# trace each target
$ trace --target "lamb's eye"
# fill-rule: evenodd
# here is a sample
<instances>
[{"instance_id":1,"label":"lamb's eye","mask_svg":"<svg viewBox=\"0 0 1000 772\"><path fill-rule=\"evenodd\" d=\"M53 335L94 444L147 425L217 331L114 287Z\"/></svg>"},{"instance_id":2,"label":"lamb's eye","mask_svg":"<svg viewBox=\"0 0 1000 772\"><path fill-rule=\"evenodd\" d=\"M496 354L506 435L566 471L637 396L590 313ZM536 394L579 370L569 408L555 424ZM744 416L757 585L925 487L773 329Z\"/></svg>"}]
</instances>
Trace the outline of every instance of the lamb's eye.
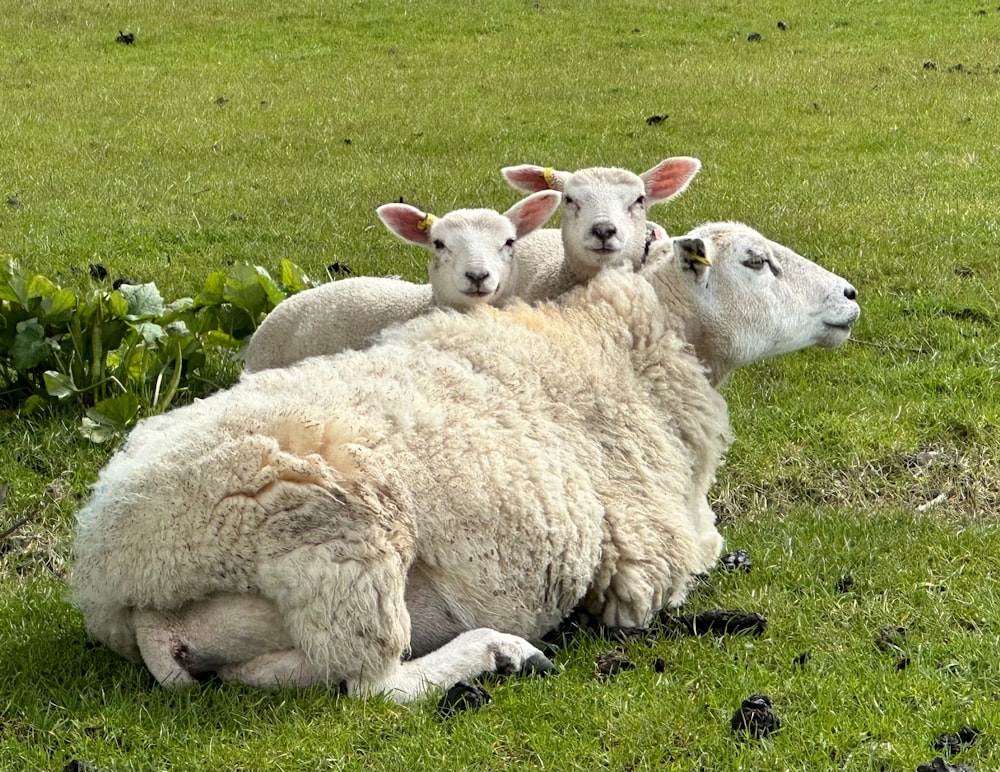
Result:
<instances>
[{"instance_id":1,"label":"lamb's eye","mask_svg":"<svg viewBox=\"0 0 1000 772\"><path fill-rule=\"evenodd\" d=\"M442 250L446 247L443 241L439 239L435 239L433 242L433 246L438 250Z\"/></svg>"},{"instance_id":2,"label":"lamb's eye","mask_svg":"<svg viewBox=\"0 0 1000 772\"><path fill-rule=\"evenodd\" d=\"M569 196L564 194L563 197L563 201L565 206L571 206L575 205L575 200Z\"/></svg>"},{"instance_id":3,"label":"lamb's eye","mask_svg":"<svg viewBox=\"0 0 1000 772\"><path fill-rule=\"evenodd\" d=\"M515 239L514 238L510 238L505 242L504 247L507 249L511 249L513 248L515 243Z\"/></svg>"},{"instance_id":4,"label":"lamb's eye","mask_svg":"<svg viewBox=\"0 0 1000 772\"><path fill-rule=\"evenodd\" d=\"M645 206L645 200L646 200L644 195L637 197L631 208L640 208Z\"/></svg>"}]
</instances>

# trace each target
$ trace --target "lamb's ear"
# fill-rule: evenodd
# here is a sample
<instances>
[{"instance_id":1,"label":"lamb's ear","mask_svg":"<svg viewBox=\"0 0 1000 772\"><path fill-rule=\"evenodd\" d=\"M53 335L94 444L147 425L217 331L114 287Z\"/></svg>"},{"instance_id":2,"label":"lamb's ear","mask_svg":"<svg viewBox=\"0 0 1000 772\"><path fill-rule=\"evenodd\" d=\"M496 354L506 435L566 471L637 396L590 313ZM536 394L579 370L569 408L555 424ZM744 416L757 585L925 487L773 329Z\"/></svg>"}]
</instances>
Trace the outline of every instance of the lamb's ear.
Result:
<instances>
[{"instance_id":1,"label":"lamb's ear","mask_svg":"<svg viewBox=\"0 0 1000 772\"><path fill-rule=\"evenodd\" d=\"M563 191L567 180L571 173L551 168L531 165L521 165L517 166L505 167L500 171L504 178L514 189L527 193L549 190Z\"/></svg>"},{"instance_id":2,"label":"lamb's ear","mask_svg":"<svg viewBox=\"0 0 1000 772\"><path fill-rule=\"evenodd\" d=\"M709 256L707 243L702 238L677 237L672 240L674 252L685 268L694 272L696 281L700 280L708 271L712 264Z\"/></svg>"},{"instance_id":3,"label":"lamb's ear","mask_svg":"<svg viewBox=\"0 0 1000 772\"><path fill-rule=\"evenodd\" d=\"M700 160L690 157L674 157L665 159L651 169L640 175L645 187L647 207L660 202L669 200L682 193L701 168Z\"/></svg>"},{"instance_id":4,"label":"lamb's ear","mask_svg":"<svg viewBox=\"0 0 1000 772\"><path fill-rule=\"evenodd\" d=\"M553 190L545 190L533 194L521 200L503 214L514 224L517 237L520 238L542 226L554 214L562 199L562 194Z\"/></svg>"},{"instance_id":5,"label":"lamb's ear","mask_svg":"<svg viewBox=\"0 0 1000 772\"><path fill-rule=\"evenodd\" d=\"M379 218L390 231L401 239L426 247L430 245L430 228L435 216L423 212L407 204L392 203L380 206L376 211Z\"/></svg>"}]
</instances>

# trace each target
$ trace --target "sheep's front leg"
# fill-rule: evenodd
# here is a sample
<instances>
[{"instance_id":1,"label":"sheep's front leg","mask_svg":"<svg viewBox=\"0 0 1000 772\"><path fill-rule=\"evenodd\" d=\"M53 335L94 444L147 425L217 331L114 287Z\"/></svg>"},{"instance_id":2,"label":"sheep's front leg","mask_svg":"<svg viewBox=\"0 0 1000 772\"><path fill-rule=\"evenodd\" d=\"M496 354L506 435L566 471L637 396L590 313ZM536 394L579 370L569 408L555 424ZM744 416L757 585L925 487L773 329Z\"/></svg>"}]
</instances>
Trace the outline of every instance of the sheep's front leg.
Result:
<instances>
[{"instance_id":1,"label":"sheep's front leg","mask_svg":"<svg viewBox=\"0 0 1000 772\"><path fill-rule=\"evenodd\" d=\"M486 628L478 628L461 634L440 648L420 658L404 662L381 679L347 681L348 693L363 695L381 695L396 702L405 703L424 697L436 690L447 690L460 681L472 680L484 674L495 673L507 675L519 672L544 675L556 669L551 661L538 649L522 638Z\"/></svg>"}]
</instances>

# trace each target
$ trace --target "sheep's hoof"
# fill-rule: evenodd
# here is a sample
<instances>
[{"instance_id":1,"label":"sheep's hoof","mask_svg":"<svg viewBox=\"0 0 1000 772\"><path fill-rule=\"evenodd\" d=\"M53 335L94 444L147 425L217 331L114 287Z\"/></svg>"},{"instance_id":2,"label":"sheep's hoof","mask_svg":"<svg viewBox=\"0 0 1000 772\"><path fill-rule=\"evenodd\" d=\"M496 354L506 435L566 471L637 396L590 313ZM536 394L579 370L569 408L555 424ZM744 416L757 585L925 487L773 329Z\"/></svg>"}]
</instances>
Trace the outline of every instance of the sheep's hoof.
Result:
<instances>
[{"instance_id":1,"label":"sheep's hoof","mask_svg":"<svg viewBox=\"0 0 1000 772\"><path fill-rule=\"evenodd\" d=\"M548 675L556 670L556 666L547 657L540 653L533 655L526 660L522 668L524 673L541 677Z\"/></svg>"},{"instance_id":2,"label":"sheep's hoof","mask_svg":"<svg viewBox=\"0 0 1000 772\"><path fill-rule=\"evenodd\" d=\"M479 708L491 702L491 696L485 689L477 685L473 685L463 681L460 681L449 689L439 702L437 708L440 715L446 718L457 712L466 710Z\"/></svg>"}]
</instances>

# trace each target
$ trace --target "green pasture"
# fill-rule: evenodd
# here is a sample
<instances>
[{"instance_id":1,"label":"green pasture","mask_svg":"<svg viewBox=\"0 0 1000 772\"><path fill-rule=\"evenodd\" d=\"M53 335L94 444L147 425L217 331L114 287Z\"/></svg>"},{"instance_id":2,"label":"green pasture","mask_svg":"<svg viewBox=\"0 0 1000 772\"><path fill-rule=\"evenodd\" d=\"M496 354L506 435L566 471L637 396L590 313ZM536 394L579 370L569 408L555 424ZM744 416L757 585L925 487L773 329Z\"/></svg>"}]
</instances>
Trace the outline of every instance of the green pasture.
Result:
<instances>
[{"instance_id":1,"label":"green pasture","mask_svg":"<svg viewBox=\"0 0 1000 772\"><path fill-rule=\"evenodd\" d=\"M92 644L65 593L74 514L113 447L81 438L76 406L0 411L0 416L0 647L0 770L361 770L515 769L912 771L937 755L980 772L1000 768L1000 598L994 582L1000 542L995 520L1000 508L1000 120L1000 8L962 0L749 2L745 0L482 0L243 0L4 0L0 9L0 254L65 286L91 291L121 277L156 283L166 300L196 294L209 273L246 262L273 271L289 259L319 281L336 262L355 273L425 278L424 252L391 236L374 217L377 205L401 199L438 214L463 206L510 207L519 197L499 176L501 166L529 162L567 169L610 164L641 172L670 155L696 155L704 168L682 197L649 213L676 235L707 220L739 220L851 280L863 311L851 341L839 350L812 350L746 368L723 387L736 437L712 495L729 547L749 550L752 571L711 574L682 613L719 608L761 612L769 622L762 636L673 637L657 626L643 639L615 642L587 634L561 641L555 676L490 684L491 705L443 720L433 700L403 707L316 691L278 693L210 683L182 693L159 689L145 671ZM769 694L783 726L766 740L738 739L728 724L741 699ZM611 678L596 678L595 657L618 646L636 666ZM958 755L933 748L935 738L965 725L982 730ZM232 381L238 368L218 352L209 389ZM92 263L107 268L106 280L91 278Z\"/></svg>"}]
</instances>

